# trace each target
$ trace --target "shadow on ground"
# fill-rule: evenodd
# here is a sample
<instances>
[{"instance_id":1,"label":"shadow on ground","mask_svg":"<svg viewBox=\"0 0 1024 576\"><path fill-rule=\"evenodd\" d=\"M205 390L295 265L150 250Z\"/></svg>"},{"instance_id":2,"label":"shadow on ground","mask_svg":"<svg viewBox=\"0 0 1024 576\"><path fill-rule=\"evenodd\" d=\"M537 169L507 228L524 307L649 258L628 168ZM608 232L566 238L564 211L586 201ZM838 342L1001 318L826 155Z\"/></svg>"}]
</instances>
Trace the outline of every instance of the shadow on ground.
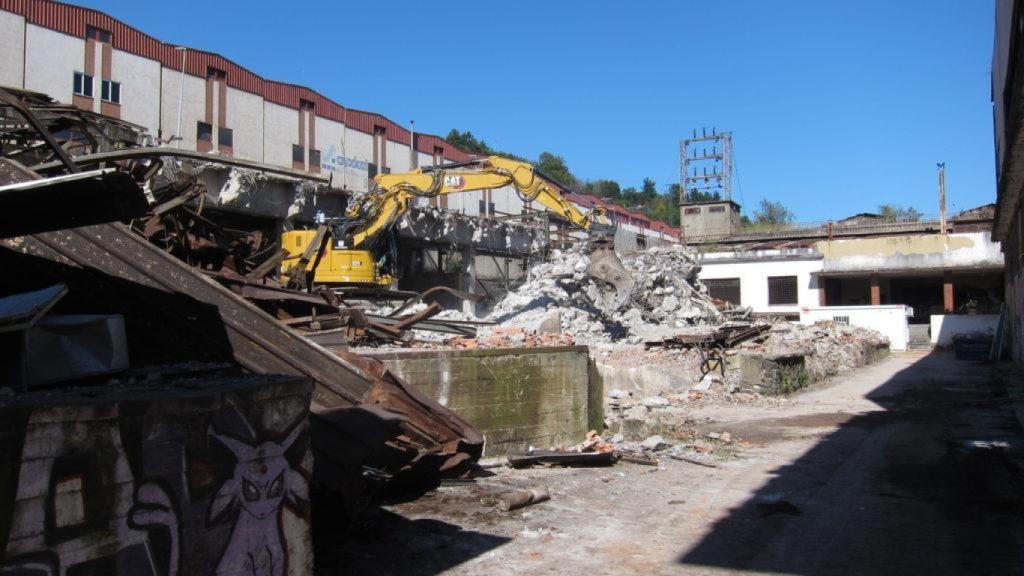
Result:
<instances>
[{"instance_id":1,"label":"shadow on ground","mask_svg":"<svg viewBox=\"0 0 1024 576\"><path fill-rule=\"evenodd\" d=\"M505 544L511 539L474 531L463 530L459 526L432 519L411 520L382 508L375 506L360 515L354 527L346 532L318 534L315 553L318 574L333 575L377 575L428 576L438 574Z\"/></svg>"},{"instance_id":2,"label":"shadow on ground","mask_svg":"<svg viewBox=\"0 0 1024 576\"><path fill-rule=\"evenodd\" d=\"M1024 482L1024 437L1007 389L1011 379L1021 378L1001 367L955 360L949 353L935 352L913 363L867 396L885 410L859 415L844 422L797 461L781 468L753 497L716 524L708 535L681 555L678 561L685 566L800 574L1016 574L1024 572Z\"/></svg>"}]
</instances>

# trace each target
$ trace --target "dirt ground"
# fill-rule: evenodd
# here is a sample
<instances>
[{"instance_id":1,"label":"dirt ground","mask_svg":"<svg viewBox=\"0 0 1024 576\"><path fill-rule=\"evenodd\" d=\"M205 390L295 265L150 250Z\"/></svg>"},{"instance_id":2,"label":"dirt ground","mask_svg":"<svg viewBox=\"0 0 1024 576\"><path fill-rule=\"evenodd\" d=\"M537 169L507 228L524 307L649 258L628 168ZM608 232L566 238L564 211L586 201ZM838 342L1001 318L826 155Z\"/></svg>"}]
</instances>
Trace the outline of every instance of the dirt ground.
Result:
<instances>
[{"instance_id":1,"label":"dirt ground","mask_svg":"<svg viewBox=\"0 0 1024 576\"><path fill-rule=\"evenodd\" d=\"M1009 367L962 362L945 353L903 352L805 392L780 406L710 405L699 413L700 432L727 432L740 442L718 446L712 468L663 457L658 467L621 463L606 468L492 469L493 475L466 484L446 485L413 500L386 504L368 511L350 534L318 543L318 563L324 574L482 575L571 574L689 574L763 572L798 574L1021 574L1024 570L1024 435L1014 404L1023 401L1024 378ZM551 501L510 512L500 512L490 504L493 493L512 487L542 487L551 489Z\"/></svg>"}]
</instances>

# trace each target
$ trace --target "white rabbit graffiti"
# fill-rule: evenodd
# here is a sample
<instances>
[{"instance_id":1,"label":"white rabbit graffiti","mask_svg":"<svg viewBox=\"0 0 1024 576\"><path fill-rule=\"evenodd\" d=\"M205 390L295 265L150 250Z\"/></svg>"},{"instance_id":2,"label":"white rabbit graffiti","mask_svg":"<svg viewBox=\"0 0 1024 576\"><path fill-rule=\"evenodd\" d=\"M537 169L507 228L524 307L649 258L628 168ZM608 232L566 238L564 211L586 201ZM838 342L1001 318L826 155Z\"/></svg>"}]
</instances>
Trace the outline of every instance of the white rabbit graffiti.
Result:
<instances>
[{"instance_id":1,"label":"white rabbit graffiti","mask_svg":"<svg viewBox=\"0 0 1024 576\"><path fill-rule=\"evenodd\" d=\"M298 436L305 424L298 424L282 442L267 441L254 445L215 432L211 426L207 432L233 453L237 461L232 477L222 484L212 502L209 513L209 521L216 522L233 510L239 511L230 539L218 565L217 574L236 574L280 576L284 574L286 562L280 516L284 500L293 504L309 500L307 479L298 471L293 469L284 455Z\"/></svg>"}]
</instances>

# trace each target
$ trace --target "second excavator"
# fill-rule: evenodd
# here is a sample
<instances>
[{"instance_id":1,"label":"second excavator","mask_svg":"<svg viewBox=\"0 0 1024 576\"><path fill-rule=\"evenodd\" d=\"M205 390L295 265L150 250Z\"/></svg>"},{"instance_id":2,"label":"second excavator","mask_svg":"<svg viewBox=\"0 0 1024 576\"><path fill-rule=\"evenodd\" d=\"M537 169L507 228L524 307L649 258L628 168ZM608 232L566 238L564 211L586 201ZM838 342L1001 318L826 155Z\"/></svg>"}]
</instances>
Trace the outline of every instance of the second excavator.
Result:
<instances>
[{"instance_id":1,"label":"second excavator","mask_svg":"<svg viewBox=\"0 0 1024 576\"><path fill-rule=\"evenodd\" d=\"M588 269L590 275L608 287L603 305L615 309L626 303L632 293L633 280L614 252L614 228L600 206L585 213L563 197L557 186L528 163L495 156L491 156L467 162L420 168L400 174L379 174L374 179L375 187L360 197L349 207L344 217L328 220L316 230L296 230L283 233L282 245L289 254L282 264L282 274L289 285L295 288L308 288L314 285L323 285L342 291L372 287L389 287L395 279L381 269L382 256L373 251L375 240L384 236L409 208L413 200L463 192L512 186L524 201L537 202L577 227L588 231L587 252L590 262Z\"/></svg>"}]
</instances>

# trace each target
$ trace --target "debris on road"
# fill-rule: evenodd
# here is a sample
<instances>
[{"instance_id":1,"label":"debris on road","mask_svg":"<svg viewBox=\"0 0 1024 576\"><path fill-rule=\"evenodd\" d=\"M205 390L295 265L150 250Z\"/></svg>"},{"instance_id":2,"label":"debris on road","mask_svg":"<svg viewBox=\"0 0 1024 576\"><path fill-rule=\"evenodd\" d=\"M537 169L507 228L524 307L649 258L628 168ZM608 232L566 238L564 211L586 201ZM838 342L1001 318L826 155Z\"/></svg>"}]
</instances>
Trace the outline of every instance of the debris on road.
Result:
<instances>
[{"instance_id":1,"label":"debris on road","mask_svg":"<svg viewBox=\"0 0 1024 576\"><path fill-rule=\"evenodd\" d=\"M527 489L513 490L499 495L497 499L497 507L503 511L510 511L550 500L550 491L546 488L535 488L533 489Z\"/></svg>"}]
</instances>

